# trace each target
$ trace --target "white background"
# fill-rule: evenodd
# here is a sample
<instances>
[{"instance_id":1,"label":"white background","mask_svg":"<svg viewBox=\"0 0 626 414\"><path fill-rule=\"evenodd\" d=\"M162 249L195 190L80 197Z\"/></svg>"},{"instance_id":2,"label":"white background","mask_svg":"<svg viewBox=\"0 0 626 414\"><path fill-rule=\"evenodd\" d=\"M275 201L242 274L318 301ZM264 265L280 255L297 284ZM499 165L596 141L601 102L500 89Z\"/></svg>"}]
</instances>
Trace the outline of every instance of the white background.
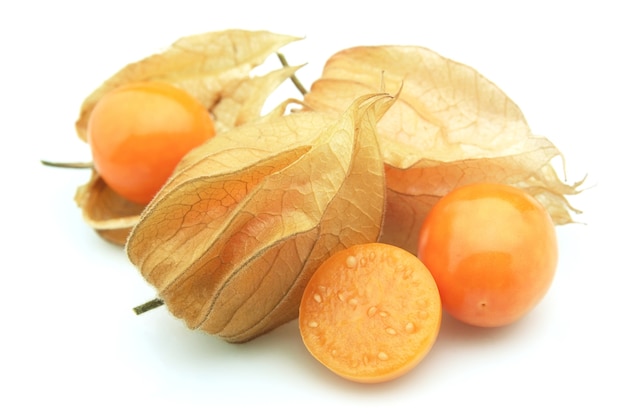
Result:
<instances>
[{"instance_id":1,"label":"white background","mask_svg":"<svg viewBox=\"0 0 626 414\"><path fill-rule=\"evenodd\" d=\"M626 368L624 330L624 170L623 153L625 112L624 11L611 1L525 1L521 2L407 1L196 1L116 1L96 2L43 1L5 2L0 7L0 115L2 140L0 226L3 242L0 311L0 412L154 412L195 409L197 413L244 406L281 412L336 407L373 411L512 413L517 412L570 412L625 413ZM202 333L189 331L162 308L137 318L130 309L155 295L127 260L123 251L99 239L83 222L72 199L77 186L88 180L88 171L50 169L40 165L39 159L69 161L89 159L87 148L76 138L73 127L82 99L121 66L158 51L184 35L229 28L260 29L306 37L282 50L293 64L309 62L298 74L307 86L319 75L325 59L343 47L377 44L409 44L426 46L448 57L472 66L500 86L522 109L534 132L548 137L565 153L569 182L588 174L586 191L570 200L586 213L575 218L582 223L558 228L561 256L555 283L543 302L526 319L506 329L477 331L445 318L437 344L414 371L394 382L371 386L353 384L331 374L306 352L294 322L245 345L231 345ZM297 96L290 84L281 93Z\"/></svg>"}]
</instances>

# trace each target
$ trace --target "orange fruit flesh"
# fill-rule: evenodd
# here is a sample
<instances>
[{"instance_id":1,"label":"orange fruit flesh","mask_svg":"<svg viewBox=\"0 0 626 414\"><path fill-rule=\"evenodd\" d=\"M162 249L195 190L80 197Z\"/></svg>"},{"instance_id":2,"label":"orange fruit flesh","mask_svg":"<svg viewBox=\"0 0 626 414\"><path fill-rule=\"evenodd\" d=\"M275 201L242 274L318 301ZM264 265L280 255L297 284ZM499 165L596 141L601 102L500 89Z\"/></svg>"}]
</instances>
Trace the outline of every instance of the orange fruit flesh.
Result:
<instances>
[{"instance_id":1,"label":"orange fruit flesh","mask_svg":"<svg viewBox=\"0 0 626 414\"><path fill-rule=\"evenodd\" d=\"M336 253L319 267L308 283L300 305L299 326L304 345L315 358L333 372L352 381L370 383L387 381L401 376L416 366L429 352L437 337L440 328L442 309L438 289L430 273L416 256L400 248L380 243L371 243L354 246Z\"/></svg>"}]
</instances>

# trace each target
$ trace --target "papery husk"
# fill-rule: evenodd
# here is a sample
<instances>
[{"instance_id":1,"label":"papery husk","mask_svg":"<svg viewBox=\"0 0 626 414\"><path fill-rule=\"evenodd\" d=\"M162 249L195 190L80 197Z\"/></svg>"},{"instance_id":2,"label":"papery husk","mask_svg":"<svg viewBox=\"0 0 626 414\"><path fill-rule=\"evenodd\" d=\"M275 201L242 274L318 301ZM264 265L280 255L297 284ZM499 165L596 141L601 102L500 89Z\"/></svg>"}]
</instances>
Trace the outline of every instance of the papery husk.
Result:
<instances>
[{"instance_id":1,"label":"papery husk","mask_svg":"<svg viewBox=\"0 0 626 414\"><path fill-rule=\"evenodd\" d=\"M265 61L267 57L286 45L300 39L294 36L278 34L266 31L233 30L229 30L199 34L181 38L164 51L127 65L107 80L87 97L81 107L79 118L76 123L76 130L80 138L87 142L87 123L93 108L103 95L116 88L129 83L148 81L161 81L170 83L188 92L197 99L210 111L222 99L229 96L223 91L236 89L236 85L250 78L250 71ZM262 89L258 94L262 95L268 91Z\"/></svg>"},{"instance_id":2,"label":"papery husk","mask_svg":"<svg viewBox=\"0 0 626 414\"><path fill-rule=\"evenodd\" d=\"M271 93L283 82L293 75L299 67L285 67L257 76L251 76L250 72L281 47L299 38L263 31L228 30L219 32L211 32L182 38L164 51L128 65L112 76L86 98L81 107L80 116L76 123L77 134L82 140L87 141L87 123L92 110L100 98L109 91L125 84L143 81L161 81L170 83L185 90L201 102L212 114L218 134L260 117L265 102ZM86 222L108 241L123 246L129 233L138 220L138 207L128 208L128 201L119 196L113 197L110 190L105 190L106 185L94 170L94 177L77 191L76 201L83 212Z\"/></svg>"},{"instance_id":3,"label":"papery husk","mask_svg":"<svg viewBox=\"0 0 626 414\"><path fill-rule=\"evenodd\" d=\"M341 113L354 97L384 89L395 90L402 87L398 100L378 124L382 152L386 170L387 196L387 210L382 241L402 247L412 252L416 251L418 233L425 215L440 198L458 186L484 181L505 183L524 189L536 197L548 210L556 224L572 223L571 212L579 212L569 204L566 196L577 194L580 183L567 184L560 180L552 165L554 159L563 155L547 138L533 134L520 109L502 90L471 67L448 59L428 49L416 46L363 46L340 51L328 60L320 78L314 82L304 101L311 110Z\"/></svg>"},{"instance_id":4,"label":"papery husk","mask_svg":"<svg viewBox=\"0 0 626 414\"><path fill-rule=\"evenodd\" d=\"M385 197L383 169L375 128L376 122L393 102L389 95L379 94L357 99L341 117L320 113L304 112L278 117L273 115L258 122L248 123L221 135L190 152L181 163L182 167L150 204L131 233L127 246L129 257L174 315L184 320L189 328L202 330L231 342L246 342L297 317L301 295L310 276L321 263L333 253L351 245L377 240L381 229Z\"/></svg>"},{"instance_id":5,"label":"papery husk","mask_svg":"<svg viewBox=\"0 0 626 414\"><path fill-rule=\"evenodd\" d=\"M92 175L89 181L77 189L75 196L75 201L82 208L84 221L97 232L101 237L110 242L119 245L124 245L132 227L139 221L139 217L145 206L134 203L121 197L110 188L95 171L92 171Z\"/></svg>"}]
</instances>

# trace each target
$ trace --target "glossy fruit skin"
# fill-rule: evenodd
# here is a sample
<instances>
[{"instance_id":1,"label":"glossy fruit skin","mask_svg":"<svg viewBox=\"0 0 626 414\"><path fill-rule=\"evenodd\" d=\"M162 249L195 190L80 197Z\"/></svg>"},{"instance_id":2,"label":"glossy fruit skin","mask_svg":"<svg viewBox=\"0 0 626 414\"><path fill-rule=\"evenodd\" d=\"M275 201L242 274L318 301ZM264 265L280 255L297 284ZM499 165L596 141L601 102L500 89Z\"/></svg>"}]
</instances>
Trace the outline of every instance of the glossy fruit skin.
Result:
<instances>
[{"instance_id":1,"label":"glossy fruit skin","mask_svg":"<svg viewBox=\"0 0 626 414\"><path fill-rule=\"evenodd\" d=\"M139 204L147 204L164 184L182 157L193 148L215 135L214 123L208 111L193 97L184 91L164 82L141 82L122 86L108 93L99 100L90 116L87 128L88 142L91 148L95 168L107 184L122 197Z\"/></svg>"},{"instance_id":2,"label":"glossy fruit skin","mask_svg":"<svg viewBox=\"0 0 626 414\"><path fill-rule=\"evenodd\" d=\"M556 271L558 255L556 232L550 215L538 201L520 189L500 184L480 183L457 188L441 199L428 214L422 226L418 240L418 256L430 270L438 285L444 309L452 316L468 324L483 327L496 327L510 324L520 319L538 304L550 287Z\"/></svg>"}]
</instances>

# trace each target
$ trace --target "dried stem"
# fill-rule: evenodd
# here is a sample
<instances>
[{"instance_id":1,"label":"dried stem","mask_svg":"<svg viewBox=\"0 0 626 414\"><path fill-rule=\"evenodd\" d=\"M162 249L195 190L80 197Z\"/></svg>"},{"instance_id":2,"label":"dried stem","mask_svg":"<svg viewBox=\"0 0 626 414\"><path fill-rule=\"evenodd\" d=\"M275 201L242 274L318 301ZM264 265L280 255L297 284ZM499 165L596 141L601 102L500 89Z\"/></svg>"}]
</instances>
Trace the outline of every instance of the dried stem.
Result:
<instances>
[{"instance_id":1,"label":"dried stem","mask_svg":"<svg viewBox=\"0 0 626 414\"><path fill-rule=\"evenodd\" d=\"M41 163L46 166L62 168L71 168L80 169L93 168L93 162L55 162L51 161L41 160Z\"/></svg>"},{"instance_id":2,"label":"dried stem","mask_svg":"<svg viewBox=\"0 0 626 414\"><path fill-rule=\"evenodd\" d=\"M290 76L290 78L293 83L303 96L307 94L308 92L307 90L302 84L295 74ZM277 52L277 55L283 67L288 67L289 65L285 57L282 53Z\"/></svg>"},{"instance_id":3,"label":"dried stem","mask_svg":"<svg viewBox=\"0 0 626 414\"><path fill-rule=\"evenodd\" d=\"M136 315L140 315L144 313L154 309L164 304L163 300L159 299L160 298L156 298L154 299L149 301L145 303L134 308L133 309Z\"/></svg>"}]
</instances>

